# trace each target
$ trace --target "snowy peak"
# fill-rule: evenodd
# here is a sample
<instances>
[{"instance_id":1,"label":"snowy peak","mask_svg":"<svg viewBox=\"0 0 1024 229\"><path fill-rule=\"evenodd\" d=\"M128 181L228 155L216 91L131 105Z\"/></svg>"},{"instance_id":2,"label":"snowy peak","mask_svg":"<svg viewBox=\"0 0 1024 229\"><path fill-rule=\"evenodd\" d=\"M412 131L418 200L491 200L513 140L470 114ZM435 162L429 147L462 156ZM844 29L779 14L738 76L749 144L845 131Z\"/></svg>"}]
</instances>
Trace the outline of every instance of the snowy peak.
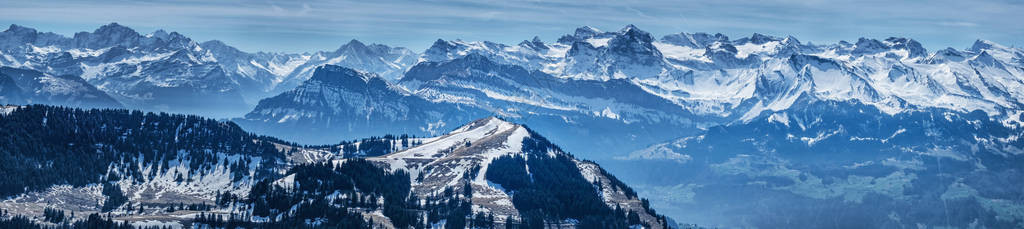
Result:
<instances>
[{"instance_id":1,"label":"snowy peak","mask_svg":"<svg viewBox=\"0 0 1024 229\"><path fill-rule=\"evenodd\" d=\"M927 63L932 64L942 63L947 61L954 62L959 62L964 60L967 58L967 54L958 50L951 48L947 48L940 50L936 51L930 58L929 56Z\"/></svg>"},{"instance_id":2,"label":"snowy peak","mask_svg":"<svg viewBox=\"0 0 1024 229\"><path fill-rule=\"evenodd\" d=\"M703 33L683 33L673 34L667 35L662 37L660 41L666 43L681 46L693 48L704 48L716 42L729 42L729 37L720 33L713 34Z\"/></svg>"},{"instance_id":3,"label":"snowy peak","mask_svg":"<svg viewBox=\"0 0 1024 229\"><path fill-rule=\"evenodd\" d=\"M580 27L575 29L574 33L570 35L564 35L557 40L558 43L566 44L570 44L574 42L581 41L597 37L601 37L606 36L606 33L599 30L595 28L589 26Z\"/></svg>"},{"instance_id":4,"label":"snowy peak","mask_svg":"<svg viewBox=\"0 0 1024 229\"><path fill-rule=\"evenodd\" d=\"M755 44L764 44L773 41L780 41L781 39L782 38L773 37L758 33L755 33L751 36L750 41Z\"/></svg>"},{"instance_id":5,"label":"snowy peak","mask_svg":"<svg viewBox=\"0 0 1024 229\"><path fill-rule=\"evenodd\" d=\"M341 50L345 49L362 50L368 50L367 45L358 40L354 39L352 39L347 43L340 48L338 49Z\"/></svg>"},{"instance_id":6,"label":"snowy peak","mask_svg":"<svg viewBox=\"0 0 1024 229\"><path fill-rule=\"evenodd\" d=\"M0 45L9 46L4 48L15 47L27 43L32 43L36 40L37 32L35 29L29 28L14 24L11 24L9 28L1 33L0 34L0 41Z\"/></svg>"},{"instance_id":7,"label":"snowy peak","mask_svg":"<svg viewBox=\"0 0 1024 229\"><path fill-rule=\"evenodd\" d=\"M420 61L441 61L449 59L452 52L456 50L456 45L451 42L446 41L442 39L437 39L428 49L424 51L423 60Z\"/></svg>"},{"instance_id":8,"label":"snowy peak","mask_svg":"<svg viewBox=\"0 0 1024 229\"><path fill-rule=\"evenodd\" d=\"M481 55L491 58L497 62L506 63L512 63L528 65L539 64L537 63L531 63L531 59L541 59L538 52L547 52L542 41L538 44L531 42L524 42L517 46L513 46L486 41L478 42L470 42L459 40L453 40L447 41L439 39L420 57L419 62L442 62L455 59L474 54Z\"/></svg>"},{"instance_id":9,"label":"snowy peak","mask_svg":"<svg viewBox=\"0 0 1024 229\"><path fill-rule=\"evenodd\" d=\"M588 26L578 27L573 33L579 37L586 36L593 36L602 33L602 31L598 29Z\"/></svg>"},{"instance_id":10,"label":"snowy peak","mask_svg":"<svg viewBox=\"0 0 1024 229\"><path fill-rule=\"evenodd\" d=\"M402 87L394 84L374 74L336 65L323 65L313 70L312 76L293 89L259 101L256 107L242 119L235 119L239 124L248 128L291 140L320 144L335 143L342 139L362 138L367 136L400 133L423 136L440 134L449 129L446 123L461 123L483 116L481 111L451 104L435 103L418 96L414 96ZM303 128L301 132L292 131Z\"/></svg>"},{"instance_id":11,"label":"snowy peak","mask_svg":"<svg viewBox=\"0 0 1024 229\"><path fill-rule=\"evenodd\" d=\"M22 26L15 24L11 24L7 30L3 31L4 33L21 34L33 34L33 35L38 32L35 29Z\"/></svg>"},{"instance_id":12,"label":"snowy peak","mask_svg":"<svg viewBox=\"0 0 1024 229\"><path fill-rule=\"evenodd\" d=\"M529 48L536 51L545 51L549 49L550 49L550 47L546 45L543 41L541 41L539 37L535 36L532 40L526 40L522 41L519 45L523 47Z\"/></svg>"},{"instance_id":13,"label":"snowy peak","mask_svg":"<svg viewBox=\"0 0 1024 229\"><path fill-rule=\"evenodd\" d=\"M372 49L364 43L355 39L352 39L347 43L340 47L336 52L341 55L347 56L346 60L350 60L347 58L359 59L357 60L361 62L372 61L372 59L377 58L384 53L378 53L377 50Z\"/></svg>"},{"instance_id":14,"label":"snowy peak","mask_svg":"<svg viewBox=\"0 0 1024 229\"><path fill-rule=\"evenodd\" d=\"M758 33L754 33L751 37L747 38L741 38L733 43L740 44L752 43L751 44L761 45L765 44L769 42L778 41L782 41L783 39L784 38L780 38L766 35Z\"/></svg>"},{"instance_id":15,"label":"snowy peak","mask_svg":"<svg viewBox=\"0 0 1024 229\"><path fill-rule=\"evenodd\" d=\"M885 51L889 48L879 40L873 39L863 38L859 38L854 47L853 54L858 55L869 54L873 54Z\"/></svg>"},{"instance_id":16,"label":"snowy peak","mask_svg":"<svg viewBox=\"0 0 1024 229\"><path fill-rule=\"evenodd\" d=\"M70 40L62 36L52 33L40 33L35 29L14 24L11 24L8 29L1 33L0 34L0 49L9 49L14 48L28 44L32 44L41 46L54 45L62 45L68 42ZM0 61L1 64L4 61ZM7 54L12 54L8 52Z\"/></svg>"},{"instance_id":17,"label":"snowy peak","mask_svg":"<svg viewBox=\"0 0 1024 229\"><path fill-rule=\"evenodd\" d=\"M980 52L985 50L994 49L1003 49L1007 48L1003 46L994 42L986 40L978 39L972 45L968 50L975 52Z\"/></svg>"},{"instance_id":18,"label":"snowy peak","mask_svg":"<svg viewBox=\"0 0 1024 229\"><path fill-rule=\"evenodd\" d=\"M495 133L507 131L517 128L522 128L523 126L507 121L497 117L492 116L485 118L479 119L462 126L452 131L448 135L468 133L471 132L495 134ZM488 135L486 134L482 135L475 135L482 137Z\"/></svg>"},{"instance_id":19,"label":"snowy peak","mask_svg":"<svg viewBox=\"0 0 1024 229\"><path fill-rule=\"evenodd\" d=\"M602 35L582 40L578 39L572 42L572 47L565 53L565 68L563 74L576 78L591 79L600 79L604 80L616 78L653 78L665 74L670 68L664 59L663 55L653 43L654 39L652 35L639 29L634 26L630 25L617 32L599 34Z\"/></svg>"},{"instance_id":20,"label":"snowy peak","mask_svg":"<svg viewBox=\"0 0 1024 229\"><path fill-rule=\"evenodd\" d=\"M422 144L402 151L382 156L373 159L390 163L392 169L401 169L412 170L414 176L424 167L416 166L410 166L409 163L434 164L455 159L482 159L488 162L497 157L504 155L522 154L522 143L524 139L532 137L532 132L524 126L503 120L494 116L476 120L455 129L439 137L425 139ZM476 165L482 162L474 160ZM441 190L439 189L426 189L430 190Z\"/></svg>"},{"instance_id":21,"label":"snowy peak","mask_svg":"<svg viewBox=\"0 0 1024 229\"><path fill-rule=\"evenodd\" d=\"M989 50L984 50L976 56L972 59L971 58L970 63L979 66L1001 67L1002 66L998 60L987 51Z\"/></svg>"},{"instance_id":22,"label":"snowy peak","mask_svg":"<svg viewBox=\"0 0 1024 229\"><path fill-rule=\"evenodd\" d=\"M655 40L652 35L644 31L640 30L633 25L629 25L621 30L619 35L616 36L608 42L609 49L614 53L626 57L630 57L645 60L639 60L643 63L653 63L662 57L662 53L651 43Z\"/></svg>"},{"instance_id":23,"label":"snowy peak","mask_svg":"<svg viewBox=\"0 0 1024 229\"><path fill-rule=\"evenodd\" d=\"M534 36L531 41L532 43L537 44L543 44L543 41L538 37L540 36Z\"/></svg>"},{"instance_id":24,"label":"snowy peak","mask_svg":"<svg viewBox=\"0 0 1024 229\"><path fill-rule=\"evenodd\" d=\"M472 53L463 57L454 59L447 62L450 64L455 65L459 67L477 67L486 68L489 66L495 65L495 63L488 58L480 54L476 53Z\"/></svg>"},{"instance_id":25,"label":"snowy peak","mask_svg":"<svg viewBox=\"0 0 1024 229\"><path fill-rule=\"evenodd\" d=\"M522 126L493 117L489 117L471 122L444 135L435 138L425 139L421 145L398 152L371 159L380 162L387 163L390 170L407 170L414 178L419 177L421 181L414 183L414 191L422 195L427 195L444 189L448 187L460 187L459 183L471 178L464 176L468 175L478 177L479 181L483 181L484 177L478 174L486 174L486 165L498 157L515 155L524 156L523 147L523 141L531 137L531 132ZM474 167L479 169L476 174L466 174ZM486 182L473 182L486 186ZM507 215L515 212L501 212ZM506 193L503 198L511 198Z\"/></svg>"},{"instance_id":26,"label":"snowy peak","mask_svg":"<svg viewBox=\"0 0 1024 229\"><path fill-rule=\"evenodd\" d=\"M488 140L499 140L493 138L500 137L506 137L513 132L522 131L518 137L518 141L522 142L522 138L529 136L528 130L524 127L520 125L506 121L496 117L488 117L471 122L456 129L442 136L425 141L422 145L399 152L383 156L384 159L437 159L453 155L448 153L460 152L459 156L466 156L469 154L474 154L485 153L481 151L476 151L468 152L464 150L472 147L474 143L481 143ZM508 142L510 143L519 144L519 142Z\"/></svg>"},{"instance_id":27,"label":"snowy peak","mask_svg":"<svg viewBox=\"0 0 1024 229\"><path fill-rule=\"evenodd\" d=\"M152 37L160 39L166 40L170 39L170 34L168 34L165 30L161 29L159 29L145 36L150 37Z\"/></svg>"},{"instance_id":28,"label":"snowy peak","mask_svg":"<svg viewBox=\"0 0 1024 229\"><path fill-rule=\"evenodd\" d=\"M352 63L352 67L369 66L379 65L375 62L385 62L394 65L406 65L413 59L405 60L401 60L404 56L413 55L414 53L406 48L398 47L391 47L379 44L367 44L355 39L353 39L335 51L336 55L345 59L337 61ZM329 61L329 65L338 63L330 63L334 61Z\"/></svg>"},{"instance_id":29,"label":"snowy peak","mask_svg":"<svg viewBox=\"0 0 1024 229\"><path fill-rule=\"evenodd\" d=\"M102 36L111 37L129 37L140 36L136 31L128 27L119 24L113 21L112 23L102 26L94 30L93 34Z\"/></svg>"},{"instance_id":30,"label":"snowy peak","mask_svg":"<svg viewBox=\"0 0 1024 229\"><path fill-rule=\"evenodd\" d=\"M229 54L237 56L243 56L248 54L219 40L212 40L203 42L198 45L204 49L208 50L212 53L225 54ZM159 36L165 38L168 36Z\"/></svg>"},{"instance_id":31,"label":"snowy peak","mask_svg":"<svg viewBox=\"0 0 1024 229\"><path fill-rule=\"evenodd\" d=\"M367 89L372 81L380 81L380 83L384 83L385 81L375 74L358 71L350 68L334 65L324 65L317 68L309 80L319 82L323 84L336 86L346 88L361 90Z\"/></svg>"},{"instance_id":32,"label":"snowy peak","mask_svg":"<svg viewBox=\"0 0 1024 229\"><path fill-rule=\"evenodd\" d=\"M85 32L80 32L75 34L74 37L79 47L84 47L93 49L97 49L114 46L119 46L130 47L138 45L142 36L134 30L116 23L112 23L102 26L91 33Z\"/></svg>"},{"instance_id":33,"label":"snowy peak","mask_svg":"<svg viewBox=\"0 0 1024 229\"><path fill-rule=\"evenodd\" d=\"M642 33L647 33L645 32L640 30L633 24L629 24L627 25L621 29L620 30L619 32L623 34L635 31Z\"/></svg>"},{"instance_id":34,"label":"snowy peak","mask_svg":"<svg viewBox=\"0 0 1024 229\"><path fill-rule=\"evenodd\" d=\"M442 39L437 39L432 45L428 50L430 50L434 49L443 51L453 47L455 45L453 45L449 42Z\"/></svg>"},{"instance_id":35,"label":"snowy peak","mask_svg":"<svg viewBox=\"0 0 1024 229\"><path fill-rule=\"evenodd\" d=\"M190 51L198 51L199 44L193 41L189 38L177 32L168 32L161 29L146 35L142 35L133 29L119 24L115 22L102 26L91 32L81 32L75 33L72 39L73 47L66 48L78 48L91 49L95 50L120 46L128 49L137 48L141 48L148 51L166 51L180 49L186 49Z\"/></svg>"},{"instance_id":36,"label":"snowy peak","mask_svg":"<svg viewBox=\"0 0 1024 229\"><path fill-rule=\"evenodd\" d=\"M915 40L906 38L901 38L891 37L885 40L892 48L896 49L907 50L909 53L908 57L910 58L923 57L927 55L927 51L920 43Z\"/></svg>"},{"instance_id":37,"label":"snowy peak","mask_svg":"<svg viewBox=\"0 0 1024 229\"><path fill-rule=\"evenodd\" d=\"M1017 48L1008 47L988 40L978 40L967 50L979 55L986 52L994 58L1001 62L1008 63L1014 63L1020 65L1024 65L1024 50Z\"/></svg>"},{"instance_id":38,"label":"snowy peak","mask_svg":"<svg viewBox=\"0 0 1024 229\"><path fill-rule=\"evenodd\" d=\"M467 55L450 60L438 62L422 62L411 68L399 82L411 82L415 81L424 82L441 79L445 77L474 77L481 74L472 74L475 72L487 72L497 71L488 75L499 75L508 73L511 71L498 71L503 69L498 69L504 67L513 69L517 72L526 71L519 66L502 66L481 54L475 53L471 53ZM416 90L415 85L411 85L410 90Z\"/></svg>"},{"instance_id":39,"label":"snowy peak","mask_svg":"<svg viewBox=\"0 0 1024 229\"><path fill-rule=\"evenodd\" d=\"M912 39L891 37L882 41L874 39L864 38L859 38L851 53L855 55L872 55L882 53L886 53L886 57L890 58L899 57L895 59L904 58L916 58L928 56L927 50L918 42ZM890 51L902 51L902 53L896 53Z\"/></svg>"}]
</instances>

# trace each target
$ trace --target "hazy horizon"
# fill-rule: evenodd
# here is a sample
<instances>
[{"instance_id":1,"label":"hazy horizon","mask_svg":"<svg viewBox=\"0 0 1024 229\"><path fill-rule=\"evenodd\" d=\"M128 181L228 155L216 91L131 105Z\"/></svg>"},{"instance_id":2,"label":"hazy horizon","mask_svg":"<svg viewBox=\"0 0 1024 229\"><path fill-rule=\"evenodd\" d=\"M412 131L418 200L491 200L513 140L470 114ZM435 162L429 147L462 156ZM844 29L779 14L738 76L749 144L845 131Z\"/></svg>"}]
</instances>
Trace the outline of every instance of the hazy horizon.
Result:
<instances>
[{"instance_id":1,"label":"hazy horizon","mask_svg":"<svg viewBox=\"0 0 1024 229\"><path fill-rule=\"evenodd\" d=\"M284 1L245 2L237 1L210 3L197 1L139 2L106 1L89 3L75 2L27 2L2 0L5 6L0 11L0 21L69 36L82 31L92 31L101 26L114 22L130 27L145 35L159 29L179 32L198 41L219 40L247 52L309 52L335 49L353 39L422 51L438 39L452 40L489 41L511 44L537 36L548 43L580 26L590 26L607 31L615 31L631 23L656 36L682 32L721 33L735 39L757 33L783 37L794 36L803 42L834 43L841 40L854 41L861 37L880 39L891 37L905 37L917 40L931 52L948 47L963 49L979 38L1019 48L1024 32L1024 14L1024 3L1003 1L939 2L904 1L900 2L876 1L805 2L784 0L716 2L712 3L653 1L638 2L514 1L510 2L432 1L331 2L323 1L288 2Z\"/></svg>"}]
</instances>

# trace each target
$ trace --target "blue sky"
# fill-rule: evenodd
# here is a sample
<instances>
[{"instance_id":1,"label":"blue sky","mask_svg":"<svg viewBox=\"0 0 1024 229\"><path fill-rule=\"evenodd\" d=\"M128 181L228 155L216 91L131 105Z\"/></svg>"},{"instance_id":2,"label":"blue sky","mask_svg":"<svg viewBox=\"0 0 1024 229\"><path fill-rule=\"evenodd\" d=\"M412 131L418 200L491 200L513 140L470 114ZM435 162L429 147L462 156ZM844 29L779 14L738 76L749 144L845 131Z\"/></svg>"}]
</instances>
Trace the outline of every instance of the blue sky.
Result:
<instances>
[{"instance_id":1,"label":"blue sky","mask_svg":"<svg viewBox=\"0 0 1024 229\"><path fill-rule=\"evenodd\" d=\"M1024 1L990 0L883 1L879 0L806 1L784 0L679 1L570 1L566 0L452 1L415 1L393 0L353 1L244 1L240 0L214 1L181 0L175 1L26 1L0 0L0 23L17 24L67 35L80 31L91 31L106 23L117 22L147 34L157 29L177 31L200 41L218 39L246 51L269 51L302 52L334 49L351 39L411 48L420 52L437 39L486 40L513 44L536 35L545 41L550 42L580 26L588 25L604 30L617 30L630 23L657 36L681 32L720 32L735 39L755 32L780 36L792 35L804 42L829 43L861 37L882 38L893 36L911 37L921 42L931 51L945 47L966 48L976 39L988 39L1005 45L1022 46L1024 40Z\"/></svg>"}]
</instances>

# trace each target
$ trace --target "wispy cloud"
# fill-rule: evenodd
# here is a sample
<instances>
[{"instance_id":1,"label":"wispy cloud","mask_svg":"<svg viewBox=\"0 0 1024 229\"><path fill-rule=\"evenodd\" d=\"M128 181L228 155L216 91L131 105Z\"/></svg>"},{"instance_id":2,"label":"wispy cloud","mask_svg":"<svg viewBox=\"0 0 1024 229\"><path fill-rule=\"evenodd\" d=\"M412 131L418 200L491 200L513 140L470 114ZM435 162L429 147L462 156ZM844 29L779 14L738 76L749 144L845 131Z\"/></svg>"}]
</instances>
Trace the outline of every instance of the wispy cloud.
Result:
<instances>
[{"instance_id":1,"label":"wispy cloud","mask_svg":"<svg viewBox=\"0 0 1024 229\"><path fill-rule=\"evenodd\" d=\"M959 21L956 21L952 22L939 22L938 25L946 26L961 27L973 27L978 26L978 24L970 22Z\"/></svg>"}]
</instances>

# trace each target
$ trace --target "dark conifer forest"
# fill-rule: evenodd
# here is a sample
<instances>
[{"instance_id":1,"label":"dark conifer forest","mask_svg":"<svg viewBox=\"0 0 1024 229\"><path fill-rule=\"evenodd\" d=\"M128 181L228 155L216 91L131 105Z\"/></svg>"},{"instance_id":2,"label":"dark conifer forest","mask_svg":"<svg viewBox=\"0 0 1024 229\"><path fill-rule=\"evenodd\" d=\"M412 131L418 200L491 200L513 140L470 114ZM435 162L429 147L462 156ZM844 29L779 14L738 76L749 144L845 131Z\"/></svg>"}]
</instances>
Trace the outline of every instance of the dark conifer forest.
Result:
<instances>
[{"instance_id":1,"label":"dark conifer forest","mask_svg":"<svg viewBox=\"0 0 1024 229\"><path fill-rule=\"evenodd\" d=\"M77 186L130 177L138 179L148 175L142 172L135 162L143 164L162 164L161 168L166 169L168 162L188 161L191 171L197 171L209 168L223 161L226 154L241 155L244 161L251 161L261 165L245 164L239 168L248 171L247 167L274 168L281 162L282 155L271 142L283 142L269 137L259 136L246 132L233 123L223 122L192 115L175 115L163 113L149 113L117 109L84 109L36 105L22 107L8 115L0 116L0 170L6 176L0 176L0 196L8 196L28 191L40 190L56 184L66 184ZM269 168L256 173L261 176L269 175ZM111 165L121 165L117 171L108 171Z\"/></svg>"}]
</instances>

